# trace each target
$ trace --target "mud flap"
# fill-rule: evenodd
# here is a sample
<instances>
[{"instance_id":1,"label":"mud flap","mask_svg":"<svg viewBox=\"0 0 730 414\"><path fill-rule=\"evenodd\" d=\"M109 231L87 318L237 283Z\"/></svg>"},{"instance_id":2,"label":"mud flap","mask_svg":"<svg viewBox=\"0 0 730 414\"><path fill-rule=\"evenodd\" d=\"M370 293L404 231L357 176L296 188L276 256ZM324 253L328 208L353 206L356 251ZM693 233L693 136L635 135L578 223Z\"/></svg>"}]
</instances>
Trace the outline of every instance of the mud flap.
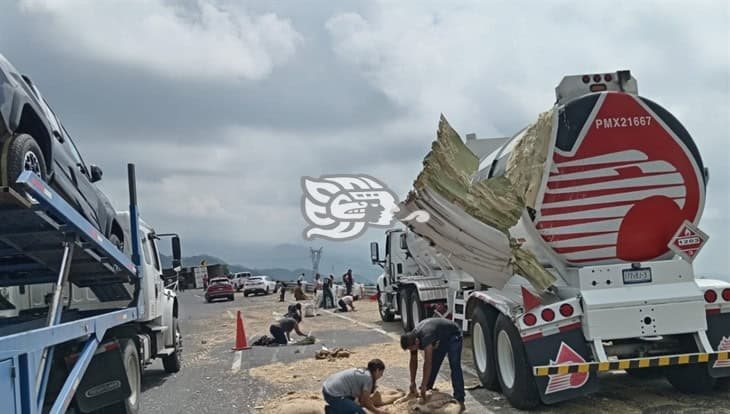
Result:
<instances>
[{"instance_id":1,"label":"mud flap","mask_svg":"<svg viewBox=\"0 0 730 414\"><path fill-rule=\"evenodd\" d=\"M535 339L524 343L528 360L532 366L551 365L558 365L562 363L581 362L589 362L591 353L584 339L581 329L574 329L569 331ZM550 404L579 397L598 390L599 385L596 373L582 373L562 374L546 376L536 376L535 379L541 401L546 404Z\"/></svg>"},{"instance_id":2,"label":"mud flap","mask_svg":"<svg viewBox=\"0 0 730 414\"><path fill-rule=\"evenodd\" d=\"M718 313L711 315L707 315L707 326L708 324L707 335L710 343L715 351L730 351L730 313ZM725 360L723 361L717 361L708 363L708 367L710 375L717 378L722 377L730 377L730 361Z\"/></svg>"},{"instance_id":3,"label":"mud flap","mask_svg":"<svg viewBox=\"0 0 730 414\"><path fill-rule=\"evenodd\" d=\"M122 401L130 396L131 390L122 358L122 351L118 345L115 348L96 354L91 361L76 391L75 399L80 411L86 413L101 409L115 403Z\"/></svg>"}]
</instances>

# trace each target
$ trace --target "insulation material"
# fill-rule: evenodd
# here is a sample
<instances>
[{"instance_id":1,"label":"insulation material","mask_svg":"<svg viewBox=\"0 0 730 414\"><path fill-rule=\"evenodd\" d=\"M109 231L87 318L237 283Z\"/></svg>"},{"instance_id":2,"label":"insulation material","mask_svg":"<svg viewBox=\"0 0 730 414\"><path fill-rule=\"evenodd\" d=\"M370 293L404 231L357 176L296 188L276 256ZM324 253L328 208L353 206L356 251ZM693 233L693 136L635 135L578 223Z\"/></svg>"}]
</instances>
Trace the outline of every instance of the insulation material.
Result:
<instances>
[{"instance_id":1,"label":"insulation material","mask_svg":"<svg viewBox=\"0 0 730 414\"><path fill-rule=\"evenodd\" d=\"M524 133L524 136L515 147L509 157L506 169L505 176L512 184L514 192L522 196L526 205L534 209L536 199L540 189L545 168L545 163L548 157L554 109L540 114L536 123L530 125Z\"/></svg>"},{"instance_id":2,"label":"insulation material","mask_svg":"<svg viewBox=\"0 0 730 414\"><path fill-rule=\"evenodd\" d=\"M432 151L424 159L424 168L414 182L414 189L400 205L396 216L402 220L415 210L426 210L430 215L430 220L424 223L410 221L406 223L415 233L427 239L441 255L440 259L449 261L453 268L465 271L480 283L501 289L515 273L522 275L541 291L555 282L555 277L544 269L532 254L516 245L510 237L509 229L518 223L526 205L533 206L541 185L550 142L553 110L540 115L538 121L524 132L522 138L515 146L507 163L505 175L472 183L478 169L478 159L467 147L442 115Z\"/></svg>"}]
</instances>

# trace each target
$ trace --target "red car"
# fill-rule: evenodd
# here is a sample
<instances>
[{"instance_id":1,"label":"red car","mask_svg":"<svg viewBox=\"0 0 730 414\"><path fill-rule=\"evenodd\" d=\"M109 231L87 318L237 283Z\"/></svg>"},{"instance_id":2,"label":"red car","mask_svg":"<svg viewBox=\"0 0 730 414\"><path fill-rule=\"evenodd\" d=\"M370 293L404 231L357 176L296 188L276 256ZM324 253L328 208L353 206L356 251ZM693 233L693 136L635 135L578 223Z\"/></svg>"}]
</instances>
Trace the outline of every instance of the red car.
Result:
<instances>
[{"instance_id":1,"label":"red car","mask_svg":"<svg viewBox=\"0 0 730 414\"><path fill-rule=\"evenodd\" d=\"M234 294L235 290L232 284L228 278L223 277L221 278L217 278L211 279L207 287L205 294L205 298L208 303L215 299L225 298L230 301L234 300Z\"/></svg>"}]
</instances>

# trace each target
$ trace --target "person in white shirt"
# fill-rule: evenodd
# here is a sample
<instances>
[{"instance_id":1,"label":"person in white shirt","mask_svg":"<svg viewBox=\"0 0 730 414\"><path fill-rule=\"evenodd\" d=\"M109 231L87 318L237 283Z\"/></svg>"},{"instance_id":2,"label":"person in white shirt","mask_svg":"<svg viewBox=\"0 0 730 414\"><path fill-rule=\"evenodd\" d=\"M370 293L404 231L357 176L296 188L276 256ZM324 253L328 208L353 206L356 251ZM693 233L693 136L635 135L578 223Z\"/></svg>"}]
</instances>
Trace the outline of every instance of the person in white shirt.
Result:
<instances>
[{"instance_id":1,"label":"person in white shirt","mask_svg":"<svg viewBox=\"0 0 730 414\"><path fill-rule=\"evenodd\" d=\"M345 295L347 296L343 296L338 302L339 307L340 306L339 310L342 312L354 311L356 310L353 304L354 300L353 296L349 295Z\"/></svg>"}]
</instances>

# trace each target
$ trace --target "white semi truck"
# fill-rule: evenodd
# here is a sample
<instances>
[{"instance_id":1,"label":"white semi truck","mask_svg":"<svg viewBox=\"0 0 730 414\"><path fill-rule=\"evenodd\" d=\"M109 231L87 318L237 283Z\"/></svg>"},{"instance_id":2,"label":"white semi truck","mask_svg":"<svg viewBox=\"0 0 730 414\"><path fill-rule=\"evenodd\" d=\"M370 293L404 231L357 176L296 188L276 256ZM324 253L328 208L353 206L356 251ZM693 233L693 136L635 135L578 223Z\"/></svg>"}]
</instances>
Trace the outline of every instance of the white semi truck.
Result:
<instances>
[{"instance_id":1,"label":"white semi truck","mask_svg":"<svg viewBox=\"0 0 730 414\"><path fill-rule=\"evenodd\" d=\"M566 76L557 87L555 107L539 116L538 121L509 138L463 142L442 117L437 138L407 199L399 205L399 219L419 210L427 212L430 220L404 222L407 228L387 230L383 260L377 243L371 243L371 260L385 268L378 280L380 317L387 322L399 315L406 331L425 317L448 317L459 323L470 336L476 370L484 387L501 391L514 407L525 409L578 397L598 389L598 372L624 370L638 376L650 371L663 374L681 392L709 391L720 377L730 377L730 282L696 278L691 263L707 237L697 227L704 205L708 172L689 133L673 115L655 102L638 95L637 82L627 70L612 73Z\"/></svg>"}]
</instances>

